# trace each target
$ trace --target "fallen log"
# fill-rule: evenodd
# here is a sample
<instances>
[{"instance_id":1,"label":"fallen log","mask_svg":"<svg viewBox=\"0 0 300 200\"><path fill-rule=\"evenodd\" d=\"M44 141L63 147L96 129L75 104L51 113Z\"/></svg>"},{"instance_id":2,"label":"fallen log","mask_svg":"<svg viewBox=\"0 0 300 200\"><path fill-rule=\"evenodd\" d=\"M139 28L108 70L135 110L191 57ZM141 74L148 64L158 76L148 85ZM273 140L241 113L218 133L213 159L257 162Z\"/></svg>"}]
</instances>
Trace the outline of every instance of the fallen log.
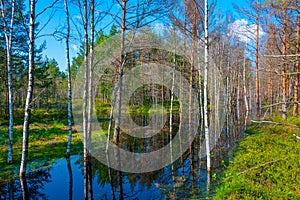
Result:
<instances>
[{"instance_id":1,"label":"fallen log","mask_svg":"<svg viewBox=\"0 0 300 200\"><path fill-rule=\"evenodd\" d=\"M294 124L290 124L278 122L269 121L261 120L263 121L251 120L251 122L256 123L263 124L261 123L271 124L280 125L289 126L293 127L300 128L300 126Z\"/></svg>"}]
</instances>

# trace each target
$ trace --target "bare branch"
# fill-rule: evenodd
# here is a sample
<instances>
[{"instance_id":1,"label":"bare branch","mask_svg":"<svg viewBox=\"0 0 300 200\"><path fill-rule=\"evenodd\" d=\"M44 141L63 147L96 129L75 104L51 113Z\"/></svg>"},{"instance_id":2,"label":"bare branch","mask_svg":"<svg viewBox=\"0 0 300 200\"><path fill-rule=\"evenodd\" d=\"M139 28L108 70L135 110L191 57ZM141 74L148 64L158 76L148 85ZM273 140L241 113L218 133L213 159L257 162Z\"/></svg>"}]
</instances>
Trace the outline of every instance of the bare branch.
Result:
<instances>
[{"instance_id":1,"label":"bare branch","mask_svg":"<svg viewBox=\"0 0 300 200\"><path fill-rule=\"evenodd\" d=\"M267 165L268 165L281 161L288 159L289 158L286 158L282 159L284 158L280 158L278 159L264 163L258 166L250 168L238 173L239 175L242 174L247 173L245 172L251 171L257 169L258 169ZM224 182L227 180L232 178L234 176L229 176L227 177L223 180L221 181Z\"/></svg>"},{"instance_id":2,"label":"bare branch","mask_svg":"<svg viewBox=\"0 0 300 200\"><path fill-rule=\"evenodd\" d=\"M36 38L40 38L38 36L41 32L50 22L56 11L52 11L49 17L48 18L48 19L41 28L36 34Z\"/></svg>"},{"instance_id":3,"label":"bare branch","mask_svg":"<svg viewBox=\"0 0 300 200\"><path fill-rule=\"evenodd\" d=\"M25 19L23 15L23 13L20 14L22 23L26 31L27 35L28 39L29 37L29 30L26 23Z\"/></svg>"},{"instance_id":4,"label":"bare branch","mask_svg":"<svg viewBox=\"0 0 300 200\"><path fill-rule=\"evenodd\" d=\"M32 106L35 101L44 93L47 88L46 86L41 92L40 90L40 93L30 102L29 106Z\"/></svg>"},{"instance_id":5,"label":"bare branch","mask_svg":"<svg viewBox=\"0 0 300 200\"><path fill-rule=\"evenodd\" d=\"M42 14L48 10L49 9L53 8L55 5L59 0L55 0L52 4L46 7L40 12L35 16L36 19Z\"/></svg>"}]
</instances>

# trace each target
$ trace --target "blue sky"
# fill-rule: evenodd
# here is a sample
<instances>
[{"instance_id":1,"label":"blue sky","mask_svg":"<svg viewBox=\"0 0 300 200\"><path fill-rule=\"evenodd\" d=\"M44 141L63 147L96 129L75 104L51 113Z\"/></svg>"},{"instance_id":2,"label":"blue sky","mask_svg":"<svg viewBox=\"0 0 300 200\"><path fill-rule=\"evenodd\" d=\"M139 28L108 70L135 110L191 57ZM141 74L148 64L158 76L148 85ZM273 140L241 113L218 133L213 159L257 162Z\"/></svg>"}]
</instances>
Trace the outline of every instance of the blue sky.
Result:
<instances>
[{"instance_id":1,"label":"blue sky","mask_svg":"<svg viewBox=\"0 0 300 200\"><path fill-rule=\"evenodd\" d=\"M58 41L53 37L48 36L44 36L37 39L37 45L45 41L47 44L46 49L44 52L44 56L47 56L49 58L53 58L57 61L59 66L62 71L66 70L65 46L65 40ZM53 33L56 30L60 28L61 30L65 25L65 19L64 10L58 8L49 24L45 27L41 33L41 35ZM226 13L230 12L235 13L235 12L232 6L232 1L236 4L241 7L247 7L246 0L217 0L217 8L216 10L220 8L222 12ZM48 20L51 14L50 10L42 15L37 19L42 24ZM39 1L37 5L37 13L42 10L42 8L50 4L51 1ZM70 49L71 58L75 56L77 52L75 48L79 45L74 40L70 44L74 47ZM78 15L74 7L70 7L70 15L75 12L77 16ZM110 22L107 21L101 23L100 26L107 26L105 25ZM57 6L63 8L63 3ZM235 14L235 18L239 18L239 16ZM77 17L73 15L73 19Z\"/></svg>"}]
</instances>

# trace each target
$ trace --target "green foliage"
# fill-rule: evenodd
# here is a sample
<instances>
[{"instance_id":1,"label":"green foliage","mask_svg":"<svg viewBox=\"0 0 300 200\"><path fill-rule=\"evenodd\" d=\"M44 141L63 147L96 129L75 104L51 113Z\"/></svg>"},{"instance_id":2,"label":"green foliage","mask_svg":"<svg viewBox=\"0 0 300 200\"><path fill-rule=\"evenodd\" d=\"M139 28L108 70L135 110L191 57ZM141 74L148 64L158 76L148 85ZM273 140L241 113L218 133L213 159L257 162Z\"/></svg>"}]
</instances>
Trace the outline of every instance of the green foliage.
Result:
<instances>
[{"instance_id":1,"label":"green foliage","mask_svg":"<svg viewBox=\"0 0 300 200\"><path fill-rule=\"evenodd\" d=\"M77 56L72 58L71 71L73 80L76 76L78 71L82 65L84 61L84 50L83 45L81 45L77 54ZM104 34L103 30L101 28L95 35L95 47L99 46L101 44L110 38L114 36L119 33L119 32L114 24L113 24L109 33L110 34Z\"/></svg>"},{"instance_id":2,"label":"green foliage","mask_svg":"<svg viewBox=\"0 0 300 200\"><path fill-rule=\"evenodd\" d=\"M30 122L34 124L44 123L45 124L52 124L54 123L67 124L67 112L66 108L62 108L64 109L33 109L31 112L31 117ZM24 109L14 109L14 125L23 125L24 115ZM8 125L8 121L7 116L1 115L0 116L0 126Z\"/></svg>"},{"instance_id":3,"label":"green foliage","mask_svg":"<svg viewBox=\"0 0 300 200\"><path fill-rule=\"evenodd\" d=\"M300 167L300 161L299 157L300 153L300 141L298 141L293 137L293 133L299 133L300 129L295 127L271 124L259 127L255 124L246 132L251 134L239 142L239 146L237 147L233 161L228 167L223 174L223 180L217 191L215 199L300 199ZM290 119L289 122L295 121L297 124L300 118L296 119Z\"/></svg>"},{"instance_id":4,"label":"green foliage","mask_svg":"<svg viewBox=\"0 0 300 200\"><path fill-rule=\"evenodd\" d=\"M32 111L31 122L34 123L39 123L54 124L59 122L59 123L67 125L67 111L64 109L40 109L38 110L34 110Z\"/></svg>"}]
</instances>

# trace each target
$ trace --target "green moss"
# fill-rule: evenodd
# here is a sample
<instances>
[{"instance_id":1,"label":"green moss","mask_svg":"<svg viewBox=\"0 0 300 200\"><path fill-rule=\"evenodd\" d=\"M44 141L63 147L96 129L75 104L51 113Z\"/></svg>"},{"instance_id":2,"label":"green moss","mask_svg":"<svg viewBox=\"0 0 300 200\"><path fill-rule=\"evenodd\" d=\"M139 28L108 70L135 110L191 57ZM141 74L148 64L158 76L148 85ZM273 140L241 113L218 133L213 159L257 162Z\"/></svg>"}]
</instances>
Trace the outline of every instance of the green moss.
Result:
<instances>
[{"instance_id":1,"label":"green moss","mask_svg":"<svg viewBox=\"0 0 300 200\"><path fill-rule=\"evenodd\" d=\"M42 167L45 162L51 162L58 158L64 157L65 155L67 143L68 138L67 127L60 123L51 125L43 124L39 124L35 123L35 124L30 125L29 138L29 145L28 162L32 162L37 161L37 168ZM21 158L22 144L22 126L14 126L14 133L13 137L14 141L13 148L13 164L6 164L7 148L8 139L7 136L7 127L0 126L0 180L6 181L6 177L10 177L9 174L14 173L14 177L18 175L18 170ZM77 154L82 153L82 141L77 133L73 133L71 149L71 154ZM44 162L40 162L42 159Z\"/></svg>"},{"instance_id":2,"label":"green moss","mask_svg":"<svg viewBox=\"0 0 300 200\"><path fill-rule=\"evenodd\" d=\"M269 124L267 125L253 125L247 132L249 135L239 142L237 149L235 150L233 162L226 169L223 174L223 178L222 182L218 188L214 199L300 199L300 161L299 157L300 153L300 141L297 141L293 136L294 133L299 133L300 129L295 127L279 125ZM295 119L288 119L286 123L291 123L295 124L299 122L299 118ZM276 117L271 120L278 120Z\"/></svg>"},{"instance_id":3,"label":"green moss","mask_svg":"<svg viewBox=\"0 0 300 200\"><path fill-rule=\"evenodd\" d=\"M53 124L53 122L59 122L65 124L67 124L67 109L65 108L58 108L56 109L33 109L31 112L31 117L30 122L33 124L37 124L35 125L42 123L49 124ZM14 109L14 125L23 125L24 115L24 109L21 109L17 108L19 109ZM8 124L8 116L0 115L0 126L7 126Z\"/></svg>"}]
</instances>

